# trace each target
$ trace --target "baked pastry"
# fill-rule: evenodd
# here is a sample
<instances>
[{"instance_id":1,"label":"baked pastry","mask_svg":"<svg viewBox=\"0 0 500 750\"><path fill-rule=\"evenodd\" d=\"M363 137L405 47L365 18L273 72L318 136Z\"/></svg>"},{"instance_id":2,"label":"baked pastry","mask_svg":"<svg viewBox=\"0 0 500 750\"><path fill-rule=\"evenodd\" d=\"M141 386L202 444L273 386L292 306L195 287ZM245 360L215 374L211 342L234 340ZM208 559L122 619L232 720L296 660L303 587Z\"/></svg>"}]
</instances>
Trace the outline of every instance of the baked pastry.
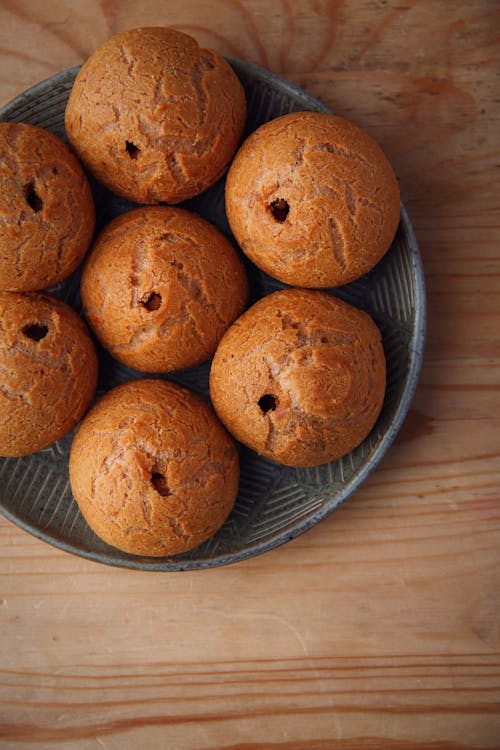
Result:
<instances>
[{"instance_id":1,"label":"baked pastry","mask_svg":"<svg viewBox=\"0 0 500 750\"><path fill-rule=\"evenodd\" d=\"M128 553L149 556L162 556L180 553L197 546L214 534L226 520L233 506L238 489L239 465L236 446L207 403L190 391L167 381L156 379L141 379L126 382L109 391L99 400L80 425L72 444L69 463L70 482L73 494L85 519L96 534L106 542Z\"/></svg>"},{"instance_id":2,"label":"baked pastry","mask_svg":"<svg viewBox=\"0 0 500 750\"><path fill-rule=\"evenodd\" d=\"M212 356L223 333L242 311L247 301L248 283L243 264L229 240L210 223L192 212L165 206L148 206L129 211L110 222L98 237L84 267L81 282L81 294L84 312L92 328L103 345L113 357L130 367L146 372L165 372L188 368L201 363Z\"/></svg>"},{"instance_id":3,"label":"baked pastry","mask_svg":"<svg viewBox=\"0 0 500 750\"><path fill-rule=\"evenodd\" d=\"M54 285L72 273L82 261L93 237L95 217L92 193L81 165L62 140L50 132L28 124L3 121L0 125L0 290L29 291L44 289Z\"/></svg>"},{"instance_id":4,"label":"baked pastry","mask_svg":"<svg viewBox=\"0 0 500 750\"><path fill-rule=\"evenodd\" d=\"M96 351L85 324L70 306L50 295L38 293L18 293L1 291L0 296L0 318L1 324L0 347L0 455L13 457L27 455L40 450L62 437L74 427L86 411L94 395L97 381L98 365Z\"/></svg>"},{"instance_id":5,"label":"baked pastry","mask_svg":"<svg viewBox=\"0 0 500 750\"><path fill-rule=\"evenodd\" d=\"M76 78L66 109L65 124L68 137L77 154L97 178L115 193L136 202L148 204L163 202L175 204L204 191L224 174L241 138L246 116L246 103L243 87L231 67L220 54L208 49L201 49L195 39L172 28L148 27L119 32L103 43L83 65Z\"/></svg>"},{"instance_id":6,"label":"baked pastry","mask_svg":"<svg viewBox=\"0 0 500 750\"><path fill-rule=\"evenodd\" d=\"M232 162L226 182L226 212L232 230L240 247L256 265L270 275L290 285L319 288L343 285L364 275L378 262L390 246L397 228L400 214L400 198L397 180L392 168L382 150L369 134L348 120L328 114L315 112L296 112L271 120L260 127L245 140Z\"/></svg>"},{"instance_id":7,"label":"baked pastry","mask_svg":"<svg viewBox=\"0 0 500 750\"><path fill-rule=\"evenodd\" d=\"M373 428L384 399L386 376L385 359L379 329L366 313L324 292L296 289L290 289L274 293L259 300L234 323L222 339L212 363L210 375L210 393L215 410L232 435L258 453L282 464L293 466L314 466L339 458L360 444Z\"/></svg>"}]
</instances>

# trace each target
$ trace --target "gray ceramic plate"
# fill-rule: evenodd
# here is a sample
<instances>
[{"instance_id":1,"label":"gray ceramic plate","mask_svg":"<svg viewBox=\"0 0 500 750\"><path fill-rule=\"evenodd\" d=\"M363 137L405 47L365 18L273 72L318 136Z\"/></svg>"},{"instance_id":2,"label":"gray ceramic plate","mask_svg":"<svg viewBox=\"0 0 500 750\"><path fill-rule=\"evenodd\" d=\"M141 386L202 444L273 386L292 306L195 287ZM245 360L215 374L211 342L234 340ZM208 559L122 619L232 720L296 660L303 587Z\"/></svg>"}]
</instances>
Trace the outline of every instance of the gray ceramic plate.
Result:
<instances>
[{"instance_id":1,"label":"gray ceramic plate","mask_svg":"<svg viewBox=\"0 0 500 750\"><path fill-rule=\"evenodd\" d=\"M0 510L11 520L36 536L65 550L103 563L138 569L170 571L205 568L235 562L266 551L295 537L320 521L356 490L386 452L402 423L414 393L422 359L425 325L425 290L418 248L407 214L402 205L399 229L389 252L372 272L358 281L331 292L369 312L381 328L388 367L388 386L383 410L373 431L357 449L340 460L312 469L292 469L276 465L241 447L241 481L235 508L225 525L213 538L192 551L170 558L148 558L129 555L107 545L95 536L82 517L72 496L68 480L68 459L72 433L40 453L20 459L0 459ZM246 90L249 113L247 134L266 121L287 112L301 110L329 111L324 105L296 87L255 66L230 60ZM22 121L44 127L64 138L64 108L78 68L61 73L31 89L0 110L0 120ZM185 204L210 220L229 235L224 209L224 185L222 180L202 196ZM132 205L93 183L99 227ZM140 373L127 369L102 352L99 394L127 379L139 377ZM208 364L170 378L208 397ZM249 265L253 300L284 286ZM80 310L79 276L77 272L51 291Z\"/></svg>"}]
</instances>

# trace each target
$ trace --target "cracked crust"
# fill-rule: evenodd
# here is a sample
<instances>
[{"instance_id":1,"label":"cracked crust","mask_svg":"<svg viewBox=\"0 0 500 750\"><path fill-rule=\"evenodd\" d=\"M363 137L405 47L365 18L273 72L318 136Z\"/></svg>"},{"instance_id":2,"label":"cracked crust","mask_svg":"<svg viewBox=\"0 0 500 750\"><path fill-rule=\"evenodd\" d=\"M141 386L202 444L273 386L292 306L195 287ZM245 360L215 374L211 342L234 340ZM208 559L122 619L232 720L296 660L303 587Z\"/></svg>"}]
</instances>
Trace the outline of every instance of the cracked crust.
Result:
<instances>
[{"instance_id":1,"label":"cracked crust","mask_svg":"<svg viewBox=\"0 0 500 750\"><path fill-rule=\"evenodd\" d=\"M215 410L229 431L235 438L262 455L288 466L314 466L339 458L358 446L371 431L380 412L384 398L386 381L385 359L379 329L367 314L332 296L320 291L291 289L273 293L257 302L232 325L220 343L213 361L210 376L210 394Z\"/></svg>"},{"instance_id":2,"label":"cracked crust","mask_svg":"<svg viewBox=\"0 0 500 750\"><path fill-rule=\"evenodd\" d=\"M30 293L0 292L0 455L13 457L31 454L42 449L62 437L74 427L86 411L94 395L97 381L98 365L96 352L85 324L73 309L61 301L47 294Z\"/></svg>"},{"instance_id":3,"label":"cracked crust","mask_svg":"<svg viewBox=\"0 0 500 750\"><path fill-rule=\"evenodd\" d=\"M82 422L73 440L69 463L70 481L73 494L85 519L98 536L108 543L130 554L157 556L177 554L199 545L217 531L231 512L238 490L239 466L237 448L207 403L188 390L163 380L140 379L117 386L100 399Z\"/></svg>"},{"instance_id":4,"label":"cracked crust","mask_svg":"<svg viewBox=\"0 0 500 750\"><path fill-rule=\"evenodd\" d=\"M239 245L254 263L273 277L291 285L314 288L323 288L346 284L360 277L372 269L389 248L397 229L400 213L400 197L398 183L392 168L378 144L363 130L345 119L324 113L297 112L274 119L254 131L239 149L230 167L226 183L226 211L231 228ZM284 220L273 215L271 208L273 201L286 201L288 208Z\"/></svg>"},{"instance_id":5,"label":"cracked crust","mask_svg":"<svg viewBox=\"0 0 500 750\"><path fill-rule=\"evenodd\" d=\"M53 286L74 271L83 259L92 239L95 219L93 199L89 184L80 164L62 140L44 129L23 123L0 123L0 289L14 291L35 291Z\"/></svg>"},{"instance_id":6,"label":"cracked crust","mask_svg":"<svg viewBox=\"0 0 500 750\"><path fill-rule=\"evenodd\" d=\"M237 76L223 57L214 51L200 48L195 39L171 28L149 27L123 31L110 38L92 54L78 73L66 108L65 125L69 140L79 156L93 174L113 192L136 202L146 204L181 202L205 190L224 174L241 138L246 115L245 95Z\"/></svg>"},{"instance_id":7,"label":"cracked crust","mask_svg":"<svg viewBox=\"0 0 500 750\"><path fill-rule=\"evenodd\" d=\"M146 372L169 372L198 365L212 356L223 333L243 310L247 301L248 287L245 269L236 251L227 238L207 221L195 214L179 208L152 206L132 210L111 221L97 239L82 272L81 293L84 312L90 325L105 348L117 359L128 366Z\"/></svg>"}]
</instances>

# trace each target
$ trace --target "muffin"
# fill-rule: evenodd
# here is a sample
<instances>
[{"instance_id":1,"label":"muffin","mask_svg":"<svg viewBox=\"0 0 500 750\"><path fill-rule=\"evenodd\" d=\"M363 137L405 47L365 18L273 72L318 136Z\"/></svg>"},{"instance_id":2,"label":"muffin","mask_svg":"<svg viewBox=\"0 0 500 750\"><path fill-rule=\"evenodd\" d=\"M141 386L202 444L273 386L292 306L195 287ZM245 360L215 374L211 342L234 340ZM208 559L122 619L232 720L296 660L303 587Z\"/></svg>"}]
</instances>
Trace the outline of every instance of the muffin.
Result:
<instances>
[{"instance_id":1,"label":"muffin","mask_svg":"<svg viewBox=\"0 0 500 750\"><path fill-rule=\"evenodd\" d=\"M0 125L0 290L21 291L40 290L54 285L72 273L81 262L90 244L94 230L95 214L91 190L81 165L62 140L50 132L28 124L3 121Z\"/></svg>"},{"instance_id":2,"label":"muffin","mask_svg":"<svg viewBox=\"0 0 500 750\"><path fill-rule=\"evenodd\" d=\"M92 328L102 344L117 360L134 369L157 373L179 370L199 364L212 356L223 333L242 311L246 304L248 287L245 269L233 246L213 225L195 214L182 209L163 206L150 206L135 209L116 218L99 235L83 269L81 284L81 294L84 312Z\"/></svg>"},{"instance_id":3,"label":"muffin","mask_svg":"<svg viewBox=\"0 0 500 750\"><path fill-rule=\"evenodd\" d=\"M174 555L197 546L214 534L228 517L236 498L239 476L238 454L234 443L207 403L193 393L172 383L156 379L140 379L122 384L107 392L83 420L74 438L70 454L69 467L71 489L85 519L99 537L115 547L131 554L150 556Z\"/></svg>"},{"instance_id":4,"label":"muffin","mask_svg":"<svg viewBox=\"0 0 500 750\"><path fill-rule=\"evenodd\" d=\"M13 457L27 455L40 450L62 437L74 427L86 411L94 395L97 381L98 363L94 346L84 323L75 311L65 303L47 294L5 292L0 293L0 318L2 325L0 340L0 455Z\"/></svg>"},{"instance_id":5,"label":"muffin","mask_svg":"<svg viewBox=\"0 0 500 750\"><path fill-rule=\"evenodd\" d=\"M397 180L390 164L379 146L365 131L343 118L316 112L296 112L269 121L252 133L239 149L230 168L226 183L226 212L232 230L240 247L256 265L270 275L290 285L317 288L323 288L346 284L366 274L379 261L390 246L398 225L400 213L400 198Z\"/></svg>"},{"instance_id":6,"label":"muffin","mask_svg":"<svg viewBox=\"0 0 500 750\"><path fill-rule=\"evenodd\" d=\"M210 374L210 395L217 414L234 437L258 453L279 463L297 467L314 466L334 460L348 453L365 439L373 427L383 404L386 379L385 359L379 330L368 314L324 292L296 289L278 291L261 299L235 322L224 336L214 357Z\"/></svg>"},{"instance_id":7,"label":"muffin","mask_svg":"<svg viewBox=\"0 0 500 750\"><path fill-rule=\"evenodd\" d=\"M171 28L151 27L122 31L104 42L83 65L76 78L66 109L65 124L68 137L75 151L93 174L114 193L139 203L152 204L163 202L174 204L201 193L224 174L241 138L246 115L245 95L238 78L224 58L212 50L200 48L195 39Z\"/></svg>"}]
</instances>

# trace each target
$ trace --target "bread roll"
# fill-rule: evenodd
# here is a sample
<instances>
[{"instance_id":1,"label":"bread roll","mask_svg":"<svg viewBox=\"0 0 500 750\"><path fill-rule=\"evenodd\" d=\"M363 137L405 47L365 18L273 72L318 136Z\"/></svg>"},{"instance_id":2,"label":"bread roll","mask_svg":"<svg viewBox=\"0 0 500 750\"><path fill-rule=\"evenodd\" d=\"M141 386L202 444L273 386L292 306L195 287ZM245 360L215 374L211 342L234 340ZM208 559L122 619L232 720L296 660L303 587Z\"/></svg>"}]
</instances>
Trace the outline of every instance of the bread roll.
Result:
<instances>
[{"instance_id":1,"label":"bread roll","mask_svg":"<svg viewBox=\"0 0 500 750\"><path fill-rule=\"evenodd\" d=\"M50 132L28 124L1 122L0 127L0 290L29 291L45 289L54 285L72 273L82 261L93 237L95 218L93 199L90 187L81 165L62 140Z\"/></svg>"},{"instance_id":2,"label":"bread roll","mask_svg":"<svg viewBox=\"0 0 500 750\"><path fill-rule=\"evenodd\" d=\"M212 356L223 333L243 310L247 300L248 287L244 265L230 242L212 224L193 213L179 208L151 206L132 210L113 220L97 238L83 270L81 288L84 312L92 328L103 345L117 360L137 370L154 373L173 371L195 366Z\"/></svg>"},{"instance_id":3,"label":"bread roll","mask_svg":"<svg viewBox=\"0 0 500 750\"><path fill-rule=\"evenodd\" d=\"M226 211L231 228L241 248L256 265L270 275L290 285L314 288L324 288L347 284L370 271L390 247L399 222L400 202L398 183L392 167L378 144L361 128L342 118L319 112L295 112L267 122L251 134L238 151L229 171L226 183Z\"/></svg>"},{"instance_id":4,"label":"bread roll","mask_svg":"<svg viewBox=\"0 0 500 750\"><path fill-rule=\"evenodd\" d=\"M161 556L177 554L197 546L214 534L228 517L236 498L239 475L238 454L234 443L208 405L192 392L166 381L155 379L140 379L122 384L107 392L89 413L78 429L71 448L69 467L72 492L85 519L98 536L108 543L128 553L147 556Z\"/></svg>"},{"instance_id":5,"label":"bread roll","mask_svg":"<svg viewBox=\"0 0 500 750\"><path fill-rule=\"evenodd\" d=\"M259 300L233 324L222 339L212 363L210 375L210 393L216 413L234 437L258 453L279 463L296 467L317 465L337 459L352 450L364 440L374 426L383 404L386 380L385 359L379 329L366 313L326 293L309 290L290 289L274 293Z\"/></svg>"},{"instance_id":6,"label":"bread roll","mask_svg":"<svg viewBox=\"0 0 500 750\"><path fill-rule=\"evenodd\" d=\"M74 427L86 411L94 395L98 372L98 361L94 345L83 321L70 306L48 294L0 292L0 317L2 328L0 340L0 456L21 456L37 452L62 437Z\"/></svg>"},{"instance_id":7,"label":"bread roll","mask_svg":"<svg viewBox=\"0 0 500 750\"><path fill-rule=\"evenodd\" d=\"M66 109L65 124L68 137L75 151L93 174L114 193L139 203L152 204L163 202L174 204L201 193L224 174L241 138L246 115L244 90L232 68L220 54L200 47L195 39L172 28L149 27L122 31L105 41L83 65L76 78Z\"/></svg>"}]
</instances>

